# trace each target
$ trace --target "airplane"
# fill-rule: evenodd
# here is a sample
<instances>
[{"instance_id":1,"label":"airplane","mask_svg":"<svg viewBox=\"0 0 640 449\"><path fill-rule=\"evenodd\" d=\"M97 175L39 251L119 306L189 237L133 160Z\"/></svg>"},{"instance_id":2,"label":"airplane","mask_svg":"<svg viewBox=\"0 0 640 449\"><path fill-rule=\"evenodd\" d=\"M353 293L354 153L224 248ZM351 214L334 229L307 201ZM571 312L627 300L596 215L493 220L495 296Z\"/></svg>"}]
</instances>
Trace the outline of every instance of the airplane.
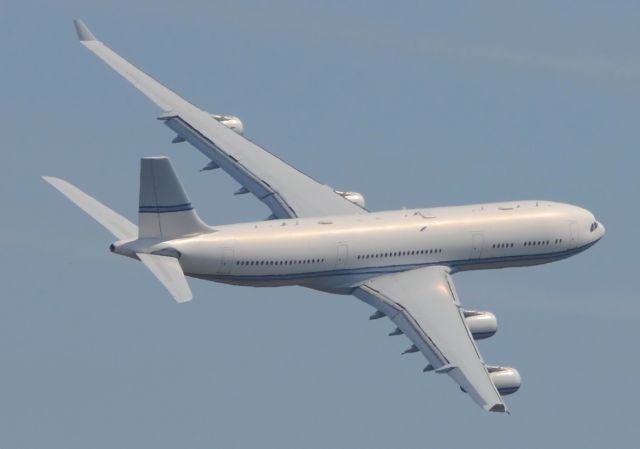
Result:
<instances>
[{"instance_id":1,"label":"airplane","mask_svg":"<svg viewBox=\"0 0 640 449\"><path fill-rule=\"evenodd\" d=\"M531 266L568 258L590 248L604 236L605 228L588 210L569 204L538 200L410 209L376 212L367 210L361 193L338 191L309 177L243 136L244 126L238 117L211 114L194 106L118 55L95 37L81 20L74 21L79 41L156 104L162 111L158 119L176 133L173 143L187 141L210 160L203 170L223 170L241 185L236 194L251 193L271 210L272 216L259 222L209 226L200 219L167 157L146 157L141 160L137 226L62 179L50 177L43 178L118 238L110 247L111 252L141 261L179 303L193 299L186 277L244 286L267 287L296 285L330 293L353 296L376 309L369 319L389 318L396 326L389 336L405 335L412 344L404 353L422 353L429 362L424 371L448 375L472 400L489 412L508 412L503 396L516 392L522 383L516 368L485 363L475 341L493 336L497 330L497 318L490 312L464 309L454 286L452 275L465 271Z\"/></svg>"}]
</instances>

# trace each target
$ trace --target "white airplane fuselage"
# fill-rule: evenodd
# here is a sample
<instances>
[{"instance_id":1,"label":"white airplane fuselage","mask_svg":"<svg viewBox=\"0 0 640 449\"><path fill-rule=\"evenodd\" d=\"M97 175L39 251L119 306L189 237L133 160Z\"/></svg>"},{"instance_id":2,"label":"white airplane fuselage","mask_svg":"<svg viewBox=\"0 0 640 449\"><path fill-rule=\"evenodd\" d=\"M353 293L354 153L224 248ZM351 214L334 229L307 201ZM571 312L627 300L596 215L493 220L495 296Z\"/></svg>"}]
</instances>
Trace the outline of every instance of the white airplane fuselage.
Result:
<instances>
[{"instance_id":1,"label":"white airplane fuselage","mask_svg":"<svg viewBox=\"0 0 640 449\"><path fill-rule=\"evenodd\" d=\"M514 367L485 363L475 341L491 337L497 330L497 319L492 312L463 309L450 274L461 271L537 265L570 257L589 248L603 237L605 230L591 212L577 206L549 201L524 201L374 212L365 208L364 196L356 192L339 191L319 182L243 136L244 126L238 117L210 113L195 106L117 54L95 36L80 19L74 23L81 44L96 55L161 109L159 120L175 133L172 143L188 142L208 159L201 171L217 170L227 173L241 186L234 194L251 193L269 209L273 220L210 227L201 220L167 156L148 156L141 159L137 225L63 179L46 175L42 178L104 227L118 240L110 246L112 252L139 260L179 304L194 299L185 275L210 281L256 287L301 286L332 293L349 294L376 310L369 319L388 318L396 327L389 335L405 335L412 344L402 354L420 353L430 362L422 371L448 375L477 405L490 412L508 412L503 396L517 392L522 377Z\"/></svg>"},{"instance_id":2,"label":"white airplane fuselage","mask_svg":"<svg viewBox=\"0 0 640 449\"><path fill-rule=\"evenodd\" d=\"M273 220L213 227L215 231L161 242L143 239L115 244L113 251L135 257L133 253L142 250L153 253L178 252L180 265L188 276L224 283L251 286L272 286L299 285L334 293L348 293L367 280L385 274L431 265L449 266L452 272L471 270L537 265L567 258L590 247L604 235L604 228L589 211L573 205L546 201L511 202L422 209L410 209L350 216Z\"/></svg>"}]
</instances>

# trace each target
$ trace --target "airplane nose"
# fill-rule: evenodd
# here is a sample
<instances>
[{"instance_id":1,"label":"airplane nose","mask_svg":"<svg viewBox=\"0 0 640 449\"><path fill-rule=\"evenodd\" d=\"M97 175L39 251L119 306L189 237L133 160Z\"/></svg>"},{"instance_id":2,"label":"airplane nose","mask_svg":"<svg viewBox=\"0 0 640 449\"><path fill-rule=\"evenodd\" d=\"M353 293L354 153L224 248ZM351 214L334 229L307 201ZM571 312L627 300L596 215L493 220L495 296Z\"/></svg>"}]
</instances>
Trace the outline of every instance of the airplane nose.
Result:
<instances>
[{"instance_id":1,"label":"airplane nose","mask_svg":"<svg viewBox=\"0 0 640 449\"><path fill-rule=\"evenodd\" d=\"M600 229L601 236L604 236L605 232L606 234L606 229L604 225L600 222L598 220L598 229Z\"/></svg>"}]
</instances>

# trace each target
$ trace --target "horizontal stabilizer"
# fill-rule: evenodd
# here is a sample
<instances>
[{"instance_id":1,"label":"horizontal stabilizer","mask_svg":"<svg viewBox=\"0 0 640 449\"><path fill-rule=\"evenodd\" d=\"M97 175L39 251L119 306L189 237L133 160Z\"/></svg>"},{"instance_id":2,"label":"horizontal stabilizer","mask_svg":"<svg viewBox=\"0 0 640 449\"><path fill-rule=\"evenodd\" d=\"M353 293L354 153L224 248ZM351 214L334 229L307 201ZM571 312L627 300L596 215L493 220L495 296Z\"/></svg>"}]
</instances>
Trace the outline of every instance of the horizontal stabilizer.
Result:
<instances>
[{"instance_id":1,"label":"horizontal stabilizer","mask_svg":"<svg viewBox=\"0 0 640 449\"><path fill-rule=\"evenodd\" d=\"M105 206L97 200L86 194L73 185L61 179L47 176L43 176L43 179L54 187L85 212L93 218L120 240L137 238L138 232L137 226L132 223L114 211Z\"/></svg>"},{"instance_id":2,"label":"horizontal stabilizer","mask_svg":"<svg viewBox=\"0 0 640 449\"><path fill-rule=\"evenodd\" d=\"M138 253L136 254L143 263L164 286L178 303L186 302L192 300L192 295L191 291L178 260L173 257L164 256L149 254Z\"/></svg>"}]
</instances>

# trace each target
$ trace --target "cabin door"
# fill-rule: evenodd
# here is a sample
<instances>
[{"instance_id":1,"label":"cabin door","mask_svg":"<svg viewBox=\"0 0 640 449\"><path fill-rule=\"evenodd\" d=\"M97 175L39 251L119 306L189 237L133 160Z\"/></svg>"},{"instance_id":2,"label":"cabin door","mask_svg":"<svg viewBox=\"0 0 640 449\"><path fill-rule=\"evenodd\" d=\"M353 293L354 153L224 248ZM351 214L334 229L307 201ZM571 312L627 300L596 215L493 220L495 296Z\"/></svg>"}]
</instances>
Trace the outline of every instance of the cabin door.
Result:
<instances>
[{"instance_id":1,"label":"cabin door","mask_svg":"<svg viewBox=\"0 0 640 449\"><path fill-rule=\"evenodd\" d=\"M571 222L570 223L570 231L571 237L570 235L571 243L571 247L577 247L578 245L577 236L578 238L578 232L577 223L573 221Z\"/></svg>"},{"instance_id":2,"label":"cabin door","mask_svg":"<svg viewBox=\"0 0 640 449\"><path fill-rule=\"evenodd\" d=\"M342 269L346 268L348 257L348 245L344 243L340 243L337 247L337 253L335 269Z\"/></svg>"},{"instance_id":3,"label":"cabin door","mask_svg":"<svg viewBox=\"0 0 640 449\"><path fill-rule=\"evenodd\" d=\"M218 270L218 274L229 274L231 270L231 267L234 261L234 247L226 247L222 249L222 254L221 263Z\"/></svg>"},{"instance_id":4,"label":"cabin door","mask_svg":"<svg viewBox=\"0 0 640 449\"><path fill-rule=\"evenodd\" d=\"M470 259L479 259L482 253L484 241L484 237L483 233L478 232L474 232L472 235L472 246L470 255Z\"/></svg>"}]
</instances>

